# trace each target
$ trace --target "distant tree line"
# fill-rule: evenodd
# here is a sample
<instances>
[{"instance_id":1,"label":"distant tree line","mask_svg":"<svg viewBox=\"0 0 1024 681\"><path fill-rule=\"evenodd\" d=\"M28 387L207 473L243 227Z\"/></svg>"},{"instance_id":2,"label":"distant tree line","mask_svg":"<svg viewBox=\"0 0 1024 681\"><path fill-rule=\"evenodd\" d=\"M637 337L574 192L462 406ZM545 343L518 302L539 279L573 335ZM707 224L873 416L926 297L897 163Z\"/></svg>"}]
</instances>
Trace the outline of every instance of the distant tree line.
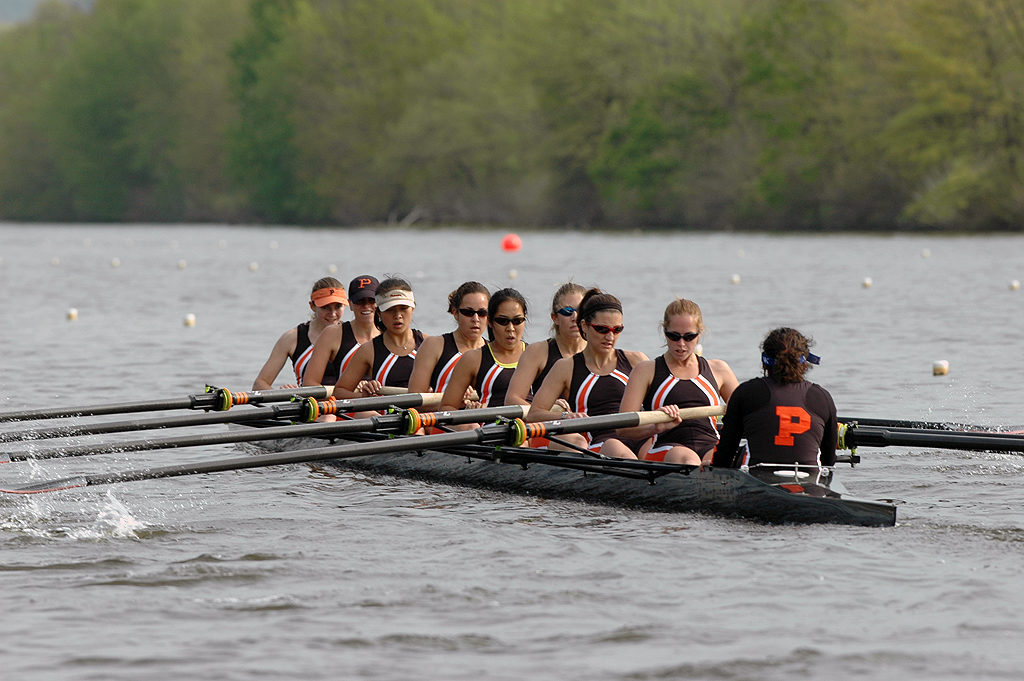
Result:
<instances>
[{"instance_id":1,"label":"distant tree line","mask_svg":"<svg viewBox=\"0 0 1024 681\"><path fill-rule=\"evenodd\" d=\"M241 221L342 225L387 222L473 223L705 229L865 229L1020 230L1024 225L1024 3L1016 0L219 0L97 0L89 12L52 0L28 22L0 31L0 219L31 221Z\"/></svg>"}]
</instances>

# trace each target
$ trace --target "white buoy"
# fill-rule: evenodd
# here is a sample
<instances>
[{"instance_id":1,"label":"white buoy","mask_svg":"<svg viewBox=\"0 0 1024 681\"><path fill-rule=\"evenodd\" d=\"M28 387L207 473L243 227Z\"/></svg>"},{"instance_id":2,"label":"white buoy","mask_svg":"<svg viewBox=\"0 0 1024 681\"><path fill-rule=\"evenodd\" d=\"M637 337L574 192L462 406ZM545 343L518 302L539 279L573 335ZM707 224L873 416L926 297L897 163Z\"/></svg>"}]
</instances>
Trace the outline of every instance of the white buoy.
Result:
<instances>
[{"instance_id":1,"label":"white buoy","mask_svg":"<svg viewBox=\"0 0 1024 681\"><path fill-rule=\"evenodd\" d=\"M277 241L273 240L269 242L269 249L274 250L278 249L279 245Z\"/></svg>"},{"instance_id":2,"label":"white buoy","mask_svg":"<svg viewBox=\"0 0 1024 681\"><path fill-rule=\"evenodd\" d=\"M871 287L873 285L873 281L871 277L865 277L862 282L862 287L866 289Z\"/></svg>"},{"instance_id":3,"label":"white buoy","mask_svg":"<svg viewBox=\"0 0 1024 681\"><path fill-rule=\"evenodd\" d=\"M259 264L254 261L249 263L249 270L252 272L256 272L259 268Z\"/></svg>"},{"instance_id":4,"label":"white buoy","mask_svg":"<svg viewBox=\"0 0 1024 681\"><path fill-rule=\"evenodd\" d=\"M111 261L111 267L116 268L120 267L121 263L120 259L118 257L114 257Z\"/></svg>"},{"instance_id":5,"label":"white buoy","mask_svg":"<svg viewBox=\"0 0 1024 681\"><path fill-rule=\"evenodd\" d=\"M931 253L930 249L926 248L925 247L922 251L921 256L924 258L929 258L931 257Z\"/></svg>"},{"instance_id":6,"label":"white buoy","mask_svg":"<svg viewBox=\"0 0 1024 681\"><path fill-rule=\"evenodd\" d=\"M83 239L83 246L87 247L87 248L92 246L93 244L92 239L87 237Z\"/></svg>"},{"instance_id":7,"label":"white buoy","mask_svg":"<svg viewBox=\"0 0 1024 681\"><path fill-rule=\"evenodd\" d=\"M74 321L78 319L78 310L72 307L67 310L66 317L67 321Z\"/></svg>"},{"instance_id":8,"label":"white buoy","mask_svg":"<svg viewBox=\"0 0 1024 681\"><path fill-rule=\"evenodd\" d=\"M338 267L334 264L330 264L327 269L328 273L333 274L337 273L338 269Z\"/></svg>"},{"instance_id":9,"label":"white buoy","mask_svg":"<svg viewBox=\"0 0 1024 681\"><path fill-rule=\"evenodd\" d=\"M180 259L177 263L177 267L179 270L183 270L187 268L187 263L185 259Z\"/></svg>"},{"instance_id":10,"label":"white buoy","mask_svg":"<svg viewBox=\"0 0 1024 681\"><path fill-rule=\"evenodd\" d=\"M947 375L949 371L949 362L946 360L940 360L933 362L933 376L940 376Z\"/></svg>"},{"instance_id":11,"label":"white buoy","mask_svg":"<svg viewBox=\"0 0 1024 681\"><path fill-rule=\"evenodd\" d=\"M741 281L741 277L738 273L734 273L731 277L731 283L734 285L738 285Z\"/></svg>"},{"instance_id":12,"label":"white buoy","mask_svg":"<svg viewBox=\"0 0 1024 681\"><path fill-rule=\"evenodd\" d=\"M1012 280L1009 285L1010 290L1012 291L1016 291L1020 290L1021 285L1019 280Z\"/></svg>"},{"instance_id":13,"label":"white buoy","mask_svg":"<svg viewBox=\"0 0 1024 681\"><path fill-rule=\"evenodd\" d=\"M196 323L196 316L192 313L188 313L185 317L183 322L185 327L194 327Z\"/></svg>"},{"instance_id":14,"label":"white buoy","mask_svg":"<svg viewBox=\"0 0 1024 681\"><path fill-rule=\"evenodd\" d=\"M50 264L55 267L60 265L60 258L55 256L51 258Z\"/></svg>"},{"instance_id":15,"label":"white buoy","mask_svg":"<svg viewBox=\"0 0 1024 681\"><path fill-rule=\"evenodd\" d=\"M516 279L518 275L518 273L516 269L510 269L508 273L509 280L510 279Z\"/></svg>"},{"instance_id":16,"label":"white buoy","mask_svg":"<svg viewBox=\"0 0 1024 681\"><path fill-rule=\"evenodd\" d=\"M222 239L218 241L218 247L222 249L227 247L227 241L223 239Z\"/></svg>"}]
</instances>

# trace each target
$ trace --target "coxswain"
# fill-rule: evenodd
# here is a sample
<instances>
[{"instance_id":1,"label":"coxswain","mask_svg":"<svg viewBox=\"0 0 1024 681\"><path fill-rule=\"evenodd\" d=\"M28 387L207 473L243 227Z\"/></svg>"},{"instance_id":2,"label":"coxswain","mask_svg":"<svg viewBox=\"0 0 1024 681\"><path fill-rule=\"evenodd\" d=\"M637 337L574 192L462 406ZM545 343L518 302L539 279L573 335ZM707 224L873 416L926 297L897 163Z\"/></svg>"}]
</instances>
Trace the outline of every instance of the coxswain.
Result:
<instances>
[{"instance_id":1,"label":"coxswain","mask_svg":"<svg viewBox=\"0 0 1024 681\"><path fill-rule=\"evenodd\" d=\"M643 352L616 349L616 342L624 329L622 305L616 297L594 288L587 291L581 300L577 316L577 324L586 344L581 353L558 360L551 369L534 397L527 417L528 421L545 421L617 413L633 366L648 359ZM613 430L585 434L586 447L591 451L609 457L635 459L645 443L618 438ZM562 411L555 409L558 397L568 401L569 409Z\"/></svg>"},{"instance_id":2,"label":"coxswain","mask_svg":"<svg viewBox=\"0 0 1024 681\"><path fill-rule=\"evenodd\" d=\"M361 275L350 282L348 290L348 299L354 313L354 319L325 329L313 345L312 353L302 373L301 385L334 385L359 347L379 335L381 331L374 325L375 297L378 280L370 275Z\"/></svg>"},{"instance_id":3,"label":"coxswain","mask_svg":"<svg viewBox=\"0 0 1024 681\"><path fill-rule=\"evenodd\" d=\"M643 460L699 465L705 455L713 451L718 442L719 435L715 416L683 420L679 417L679 409L704 406L718 406L727 402L738 384L735 374L724 360L707 359L697 354L697 347L705 330L700 306L691 300L677 298L666 307L661 324L667 347L663 355L639 364L633 370L621 404L621 411L660 410L675 418L672 422L618 430L620 436L632 438L656 437L650 448L643 456Z\"/></svg>"},{"instance_id":4,"label":"coxswain","mask_svg":"<svg viewBox=\"0 0 1024 681\"><path fill-rule=\"evenodd\" d=\"M290 357L294 370L295 381L282 387L295 387L301 383L303 370L312 354L312 346L324 331L339 324L348 301L343 284L333 277L325 277L314 283L308 304L312 314L311 320L299 324L283 333L275 344L270 355L253 383L252 390L267 390L272 388L274 382L286 362Z\"/></svg>"},{"instance_id":5,"label":"coxswain","mask_svg":"<svg viewBox=\"0 0 1024 681\"><path fill-rule=\"evenodd\" d=\"M783 327L770 331L761 345L761 359L764 376L743 382L733 392L724 418L720 441L711 459L714 466L735 467L760 464L786 464L812 467L831 466L835 464L838 433L838 420L834 400L826 389L803 378L811 366L820 363L820 358L810 352L811 341L795 329ZM740 438L747 438L748 456L741 452Z\"/></svg>"}]
</instances>

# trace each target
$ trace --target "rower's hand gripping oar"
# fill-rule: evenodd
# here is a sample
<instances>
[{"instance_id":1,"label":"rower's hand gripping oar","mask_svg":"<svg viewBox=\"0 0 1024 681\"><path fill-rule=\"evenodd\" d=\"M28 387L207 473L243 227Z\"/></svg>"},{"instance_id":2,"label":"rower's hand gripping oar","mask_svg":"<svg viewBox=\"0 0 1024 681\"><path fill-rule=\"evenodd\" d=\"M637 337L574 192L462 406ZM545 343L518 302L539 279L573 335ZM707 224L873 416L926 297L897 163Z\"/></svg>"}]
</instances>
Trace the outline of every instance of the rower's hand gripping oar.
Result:
<instances>
[{"instance_id":1,"label":"rower's hand gripping oar","mask_svg":"<svg viewBox=\"0 0 1024 681\"><path fill-rule=\"evenodd\" d=\"M273 403L262 409L204 413L88 424L73 424L47 429L10 432L0 432L0 443L144 430L231 423L279 418L312 422L321 415L381 409L389 407L415 407L436 405L440 402L441 393L407 393L372 397L321 401L308 397L288 403Z\"/></svg>"},{"instance_id":2,"label":"rower's hand gripping oar","mask_svg":"<svg viewBox=\"0 0 1024 681\"><path fill-rule=\"evenodd\" d=\"M611 430L665 422L673 419L661 411L647 412L631 412L529 424L520 419L485 425L474 430L364 443L345 444L319 448L152 468L93 475L85 475L37 483L20 488L0 489L4 493L28 494L129 481L162 478L346 458L410 451L445 448L469 444L480 444L521 446L527 438L578 432ZM722 414L724 406L681 409L678 413L685 419Z\"/></svg>"},{"instance_id":3,"label":"rower's hand gripping oar","mask_svg":"<svg viewBox=\"0 0 1024 681\"><path fill-rule=\"evenodd\" d=\"M412 435L422 427L439 426L484 422L502 417L511 419L523 417L526 408L520 405L470 410L421 413L412 408L391 410L387 413L361 419L233 430L221 430L216 432L88 445L69 446L19 452L0 452L0 463L140 451L306 437L333 438L355 433L370 432ZM330 408L332 414L337 411L337 406L330 402L320 404L321 409ZM428 406L440 399L440 394L434 393L425 401Z\"/></svg>"},{"instance_id":4,"label":"rower's hand gripping oar","mask_svg":"<svg viewBox=\"0 0 1024 681\"><path fill-rule=\"evenodd\" d=\"M252 405L288 401L296 397L311 397L315 399L326 399L332 395L333 386L309 386L294 388L239 392L207 385L203 393L194 394L179 398L45 409L39 409L8 412L0 412L0 422L6 422L134 413L153 411L184 409L216 411L225 411L236 405L248 404Z\"/></svg>"}]
</instances>

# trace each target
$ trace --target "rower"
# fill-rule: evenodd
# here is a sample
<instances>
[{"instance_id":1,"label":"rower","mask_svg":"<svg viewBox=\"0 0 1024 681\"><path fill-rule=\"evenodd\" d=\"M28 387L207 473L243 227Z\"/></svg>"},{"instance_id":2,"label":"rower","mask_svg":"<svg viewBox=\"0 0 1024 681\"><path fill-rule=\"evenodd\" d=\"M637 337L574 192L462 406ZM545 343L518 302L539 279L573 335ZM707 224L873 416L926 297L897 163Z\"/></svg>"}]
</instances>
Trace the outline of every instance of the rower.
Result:
<instances>
[{"instance_id":1,"label":"rower","mask_svg":"<svg viewBox=\"0 0 1024 681\"><path fill-rule=\"evenodd\" d=\"M489 290L482 284L473 280L463 283L448 296L448 311L454 318L456 330L426 339L418 350L408 388L410 392L444 392L455 368L465 353L483 346L484 341L482 337L488 316Z\"/></svg>"},{"instance_id":2,"label":"rower","mask_svg":"<svg viewBox=\"0 0 1024 681\"><path fill-rule=\"evenodd\" d=\"M619 336L624 329L622 305L616 297L594 288L587 291L580 302L577 324L586 344L580 353L557 361L544 380L534 398L527 416L527 421L545 421L617 413L633 366L648 359L642 352L620 350L615 347ZM585 446L592 451L610 457L635 459L645 443L617 438L613 430L586 434ZM570 408L561 412L553 409L558 398L566 399Z\"/></svg>"},{"instance_id":3,"label":"rower","mask_svg":"<svg viewBox=\"0 0 1024 681\"><path fill-rule=\"evenodd\" d=\"M253 383L252 390L269 390L286 362L290 357L294 369L296 382L282 387L294 387L302 381L303 370L312 354L312 346L325 330L339 323L348 300L342 283L333 277L324 277L314 283L308 304L312 314L311 320L299 324L283 333L275 344L270 355Z\"/></svg>"},{"instance_id":4,"label":"rower","mask_svg":"<svg viewBox=\"0 0 1024 681\"><path fill-rule=\"evenodd\" d=\"M303 386L323 384L334 385L360 346L368 342L380 334L374 323L374 312L376 308L375 295L378 284L378 280L370 275L361 275L350 282L348 290L348 297L355 315L354 319L325 329L313 345L312 352L305 367L301 380Z\"/></svg>"},{"instance_id":5,"label":"rower","mask_svg":"<svg viewBox=\"0 0 1024 681\"><path fill-rule=\"evenodd\" d=\"M553 337L528 345L520 359L506 391L506 405L519 404L526 405L530 403L533 394L537 392L547 374L559 359L571 356L583 350L586 343L580 335L577 319L577 311L585 290L582 286L573 282L568 282L560 286L553 297L551 314ZM568 412L568 403L561 405Z\"/></svg>"},{"instance_id":6,"label":"rower","mask_svg":"<svg viewBox=\"0 0 1024 681\"><path fill-rule=\"evenodd\" d=\"M794 328L782 327L770 331L761 345L764 376L743 382L733 392L724 418L720 442L712 457L714 466L735 467L762 464L785 464L815 467L834 465L838 434L838 422L835 404L828 390L803 378L812 365L820 363L820 358L809 351L811 341ZM746 437L749 451L747 461L740 452L740 439Z\"/></svg>"},{"instance_id":7,"label":"rower","mask_svg":"<svg viewBox=\"0 0 1024 681\"><path fill-rule=\"evenodd\" d=\"M520 292L511 288L505 288L494 293L489 302L487 313L489 341L482 347L468 351L458 363L445 390L441 400L440 411L483 407L500 406L504 404L508 384L526 347L523 338L527 316L527 302ZM475 389L477 399L466 397L471 389ZM476 427L475 423L465 427Z\"/></svg>"},{"instance_id":8,"label":"rower","mask_svg":"<svg viewBox=\"0 0 1024 681\"><path fill-rule=\"evenodd\" d=\"M677 298L666 307L661 325L666 341L666 352L655 359L640 363L633 370L621 404L621 411L660 410L675 418L672 422L622 429L617 434L629 438L644 438L655 435L653 446L642 456L644 460L699 465L703 457L714 450L719 436L715 417L681 420L678 415L680 408L717 406L726 402L739 383L726 361L715 359L708 360L697 354L697 348L705 328L700 307L691 300Z\"/></svg>"},{"instance_id":9,"label":"rower","mask_svg":"<svg viewBox=\"0 0 1024 681\"><path fill-rule=\"evenodd\" d=\"M377 285L375 323L381 334L358 349L336 383L333 395L340 400L380 395L382 386L407 388L417 350L425 337L420 331L411 327L415 302L411 284L400 278L388 278Z\"/></svg>"}]
</instances>

